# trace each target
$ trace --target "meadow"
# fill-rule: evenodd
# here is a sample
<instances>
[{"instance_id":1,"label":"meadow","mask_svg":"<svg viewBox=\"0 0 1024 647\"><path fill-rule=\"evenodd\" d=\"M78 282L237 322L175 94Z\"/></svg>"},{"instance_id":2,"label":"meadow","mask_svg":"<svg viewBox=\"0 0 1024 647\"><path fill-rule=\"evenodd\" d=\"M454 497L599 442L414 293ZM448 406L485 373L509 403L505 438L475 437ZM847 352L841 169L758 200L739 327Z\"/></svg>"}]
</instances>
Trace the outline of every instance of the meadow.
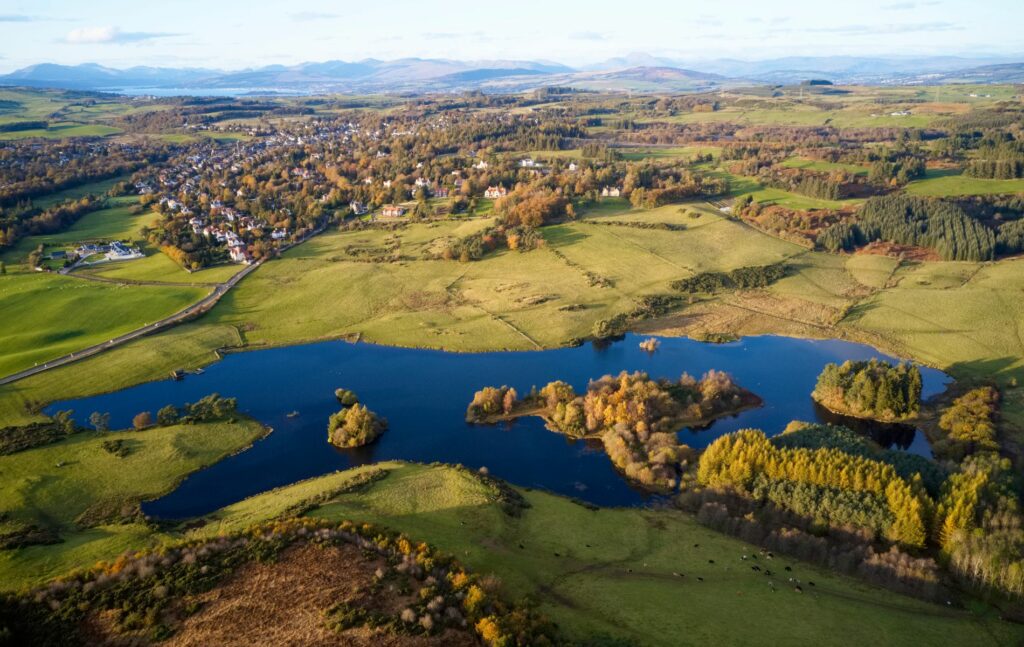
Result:
<instances>
[{"instance_id":1,"label":"meadow","mask_svg":"<svg viewBox=\"0 0 1024 647\"><path fill-rule=\"evenodd\" d=\"M0 581L5 589L20 588L117 555L126 550L143 548L168 537L146 524L138 513L137 503L172 490L187 474L245 448L267 432L260 424L246 421L206 423L154 428L141 431L82 431L59 442L0 457L0 470L5 475L0 487L0 508L9 514L4 526L31 524L58 532L62 542L0 551ZM102 448L103 442L119 439L129 452L123 458Z\"/></svg>"},{"instance_id":2,"label":"meadow","mask_svg":"<svg viewBox=\"0 0 1024 647\"><path fill-rule=\"evenodd\" d=\"M848 644L861 641L877 644L986 644L992 640L1014 640L1021 629L995 620L991 610L952 610L905 598L786 558L776 558L774 566L781 572L785 563L793 568L785 574L803 581L804 593L797 593L785 577L755 572L741 557L758 553L756 547L709 530L684 513L667 510L617 509L591 510L569 500L536 491L522 492L531 505L519 518L504 514L473 475L447 467L404 465L360 492L344 494L307 514L328 519L359 519L381 524L424 539L455 556L477 571L497 574L512 599L531 594L570 637L583 640L602 635L654 645L701 644L777 644L780 639L793 644ZM244 502L247 509L274 508L273 502L292 494L288 488ZM318 481L297 485L309 492Z\"/></svg>"},{"instance_id":3,"label":"meadow","mask_svg":"<svg viewBox=\"0 0 1024 647\"><path fill-rule=\"evenodd\" d=\"M919 195L930 196L981 195L1015 193L1024 192L1024 179L1010 179L1004 180L976 178L966 176L955 170L928 170L925 178L910 183L905 187L908 193Z\"/></svg>"},{"instance_id":4,"label":"meadow","mask_svg":"<svg viewBox=\"0 0 1024 647\"><path fill-rule=\"evenodd\" d=\"M0 374L6 375L93 345L146 325L176 312L201 298L208 292L207 288L171 286L164 287L130 286L95 282L51 274L22 273L0 276L0 297L3 301L5 312L19 314L0 318Z\"/></svg>"},{"instance_id":5,"label":"meadow","mask_svg":"<svg viewBox=\"0 0 1024 647\"><path fill-rule=\"evenodd\" d=\"M1024 637L1019 626L999 621L994 609L972 600L966 608L949 608L918 601L779 555L772 561L759 554L761 564L778 572L769 576L751 569L758 548L701 526L688 514L667 509L590 509L570 500L538 491L518 490L530 506L519 516L509 516L495 498L495 490L462 468L387 462L322 476L257 495L210 514L203 522L146 534L140 524L109 525L69 532L64 543L0 553L3 588L16 588L44 581L50 575L114 557L123 551L238 531L265 520L301 513L323 519L377 523L438 547L477 572L498 577L502 593L512 599L530 596L571 640L631 640L646 645L776 643L780 640L826 645L861 641L887 645L934 644L938 645L1009 644ZM26 475L0 494L6 504L32 493L37 511L44 514L51 500L82 483L82 492L72 494L70 512L54 511L63 518L109 499L132 502L165 489L187 471L259 436L259 430L242 423L237 429L172 428L120 433L137 443L131 455L118 459L98 447L105 434L85 433L49 447L0 458L0 465ZM45 487L32 482L33 465L58 458L73 458L76 467ZM362 474L385 469L387 477L359 487L350 487ZM138 468L152 467L152 476L144 478L110 467L118 462ZM789 577L799 579L803 592L797 592Z\"/></svg>"}]
</instances>

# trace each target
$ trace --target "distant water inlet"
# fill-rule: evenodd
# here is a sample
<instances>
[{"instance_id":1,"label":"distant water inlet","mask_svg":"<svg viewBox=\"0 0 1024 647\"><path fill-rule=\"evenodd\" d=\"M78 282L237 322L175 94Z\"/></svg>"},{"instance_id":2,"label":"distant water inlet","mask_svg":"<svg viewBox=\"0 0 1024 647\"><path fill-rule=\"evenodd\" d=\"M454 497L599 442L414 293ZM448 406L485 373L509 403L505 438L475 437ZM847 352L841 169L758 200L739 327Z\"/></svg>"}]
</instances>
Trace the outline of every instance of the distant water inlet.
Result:
<instances>
[{"instance_id":1,"label":"distant water inlet","mask_svg":"<svg viewBox=\"0 0 1024 647\"><path fill-rule=\"evenodd\" d=\"M582 393L589 380L623 371L645 371L653 377L679 378L684 371L697 377L712 368L730 372L738 383L763 398L764 406L716 421L702 429L686 428L679 432L681 442L702 449L719 436L741 428L760 428L770 435L780 433L791 420L848 423L819 408L809 396L825 363L876 358L894 360L867 346L834 340L824 341L771 336L751 337L727 344L709 344L681 338L661 338L655 353L639 348L641 338L630 335L617 342L543 351L461 354L336 341L232 354L194 376L145 384L101 396L52 404L47 410L72 409L83 426L92 411L111 412L113 428L128 428L134 414L193 401L213 392L238 399L240 410L275 430L249 449L189 476L176 490L143 506L145 513L162 518L183 518L205 514L259 492L351 466L387 460L460 463L472 468L486 466L490 473L522 486L541 488L606 506L641 505L650 496L632 487L618 474L598 443L570 439L546 430L541 419L527 418L491 427L465 423L465 410L475 391L486 385L507 384L523 394L554 380L564 380ZM361 402L388 420L388 431L372 445L356 449L336 449L325 440L328 416L339 408L334 391L340 387L356 391ZM878 426L861 422L855 428L886 446L931 456L924 434L912 427ZM938 370L923 368L923 397L941 393L949 378Z\"/></svg>"}]
</instances>

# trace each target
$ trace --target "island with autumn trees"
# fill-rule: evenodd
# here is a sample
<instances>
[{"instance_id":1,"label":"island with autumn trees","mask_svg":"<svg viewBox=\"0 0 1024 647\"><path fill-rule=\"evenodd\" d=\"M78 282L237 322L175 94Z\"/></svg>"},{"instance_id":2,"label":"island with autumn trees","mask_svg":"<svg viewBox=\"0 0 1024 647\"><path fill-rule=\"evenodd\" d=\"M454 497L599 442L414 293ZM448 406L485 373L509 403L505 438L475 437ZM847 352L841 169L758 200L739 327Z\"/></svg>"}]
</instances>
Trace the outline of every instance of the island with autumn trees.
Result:
<instances>
[{"instance_id":1,"label":"island with autumn trees","mask_svg":"<svg viewBox=\"0 0 1024 647\"><path fill-rule=\"evenodd\" d=\"M365 446L375 441L387 429L387 420L379 416L364 405L360 403L358 397L353 391L339 388L335 391L335 395L342 407L339 411L331 415L328 422L328 443L340 448L353 448Z\"/></svg>"},{"instance_id":2,"label":"island with autumn trees","mask_svg":"<svg viewBox=\"0 0 1024 647\"><path fill-rule=\"evenodd\" d=\"M691 448L678 442L676 432L683 427L704 425L718 418L761 405L761 398L736 384L728 373L711 369L699 380L685 373L677 380L653 379L645 372L621 372L618 376L606 375L589 383L584 394L577 394L571 385L561 381L554 381L520 399L515 389L507 386L484 388L476 392L467 410L467 422L492 423L524 416L540 416L551 430L571 437L599 439L615 467L633 482L652 491L672 491L679 486L682 476L696 455Z\"/></svg>"}]
</instances>

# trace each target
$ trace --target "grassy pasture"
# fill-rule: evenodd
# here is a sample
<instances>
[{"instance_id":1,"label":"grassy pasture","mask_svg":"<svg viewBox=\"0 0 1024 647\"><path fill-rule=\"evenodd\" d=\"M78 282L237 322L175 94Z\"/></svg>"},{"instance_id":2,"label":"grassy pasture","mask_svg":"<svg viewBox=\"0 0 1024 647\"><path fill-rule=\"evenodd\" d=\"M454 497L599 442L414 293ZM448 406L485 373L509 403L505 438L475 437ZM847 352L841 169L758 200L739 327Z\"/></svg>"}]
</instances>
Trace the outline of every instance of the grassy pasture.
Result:
<instances>
[{"instance_id":1,"label":"grassy pasture","mask_svg":"<svg viewBox=\"0 0 1024 647\"><path fill-rule=\"evenodd\" d=\"M55 192L39 197L32 199L33 205L40 208L46 208L67 200L80 198L88 194L100 195L104 195L116 184L124 179L124 175L88 183L60 191Z\"/></svg>"},{"instance_id":2,"label":"grassy pasture","mask_svg":"<svg viewBox=\"0 0 1024 647\"><path fill-rule=\"evenodd\" d=\"M166 378L172 370L198 368L217 360L219 349L238 347L243 343L237 329L227 326L208 326L193 323L175 327L158 335L142 337L126 344L68 366L43 373L0 388L0 419L6 425L17 425L41 419L39 414L33 413L32 405L66 398L73 399L124 388L147 381Z\"/></svg>"},{"instance_id":3,"label":"grassy pasture","mask_svg":"<svg viewBox=\"0 0 1024 647\"><path fill-rule=\"evenodd\" d=\"M190 273L165 255L152 247L148 247L143 250L147 254L146 258L101 264L95 267L76 270L76 273L91 275L111 279L154 282L210 284L224 282L242 269L243 265L233 264L224 264L205 268Z\"/></svg>"},{"instance_id":4,"label":"grassy pasture","mask_svg":"<svg viewBox=\"0 0 1024 647\"><path fill-rule=\"evenodd\" d=\"M38 137L49 139L59 139L75 137L105 137L123 132L120 128L99 124L68 122L50 123L49 128L4 132L0 133L0 140L17 140Z\"/></svg>"},{"instance_id":5,"label":"grassy pasture","mask_svg":"<svg viewBox=\"0 0 1024 647\"><path fill-rule=\"evenodd\" d=\"M1024 430L1024 396L1011 384L1024 382L1024 261L1007 260L996 263L929 263L910 266L894 274L897 286L872 295L853 307L842 325L870 332L886 340L907 355L949 370L956 376L977 379L995 378L1006 390L1003 411L1004 419Z\"/></svg>"},{"instance_id":6,"label":"grassy pasture","mask_svg":"<svg viewBox=\"0 0 1024 647\"><path fill-rule=\"evenodd\" d=\"M847 644L866 641L878 644L987 644L993 640L1014 640L1020 628L985 615L947 609L902 597L783 557L767 563L775 570L791 563L791 574L805 583L801 595L784 578L756 572L740 557L757 552L756 548L702 527L682 512L632 509L588 510L563 498L537 492L524 492L531 505L519 519L506 516L488 500L483 486L468 474L447 468L410 465L399 468L364 491L344 495L308 514L321 518L369 520L424 539L451 553L477 571L497 574L511 598L531 593L571 638L582 640L601 634L651 645L697 644ZM279 508L287 489L247 501L248 509ZM298 485L307 493L317 480ZM772 593L769 578L778 590Z\"/></svg>"},{"instance_id":7,"label":"grassy pasture","mask_svg":"<svg viewBox=\"0 0 1024 647\"><path fill-rule=\"evenodd\" d=\"M125 550L234 531L320 503L307 515L333 520L347 519L381 524L438 546L478 572L498 575L503 592L514 599L530 594L571 639L586 641L600 635L647 645L677 645L681 636L702 644L847 644L855 640L887 645L919 644L964 645L1017 642L1022 636L1019 626L997 621L992 610L980 605L951 609L914 600L784 557L760 563L785 575L767 576L750 568L756 548L698 525L691 516L672 510L616 509L590 510L561 497L533 491L521 491L531 505L518 519L502 512L488 487L467 472L449 467L389 462L321 476L260 494L212 513L196 530L149 533L137 523L69 531L63 543L0 552L3 589L35 584L71 569L110 559ZM251 423L157 429L123 435L135 442L133 454L118 459L98 447L106 434L88 432L57 444L0 459L0 465L18 475L0 494L5 505L34 504L23 508L44 515L53 504L57 522L69 522L75 510L86 510L98 501L133 501L168 490L184 474L256 439L263 431ZM366 470L387 469L388 477L350 492L332 495ZM54 479L39 479L39 473L52 473L51 460L75 460ZM796 592L785 577L800 578L804 592ZM74 506L56 505L66 494Z\"/></svg>"},{"instance_id":8,"label":"grassy pasture","mask_svg":"<svg viewBox=\"0 0 1024 647\"><path fill-rule=\"evenodd\" d=\"M692 145L688 146L670 146L653 148L647 147L630 148L620 149L623 159L629 160L658 159L685 159L700 155L712 154L716 159L720 154L722 147L711 145Z\"/></svg>"},{"instance_id":9,"label":"grassy pasture","mask_svg":"<svg viewBox=\"0 0 1024 647\"><path fill-rule=\"evenodd\" d=\"M1024 192L1024 179L1010 179L1004 180L975 178L966 176L955 170L928 170L925 178L910 183L905 187L908 193L919 195L932 196L979 195L1017 193Z\"/></svg>"},{"instance_id":10,"label":"grassy pasture","mask_svg":"<svg viewBox=\"0 0 1024 647\"><path fill-rule=\"evenodd\" d=\"M87 567L99 559L109 559L126 550L152 545L166 536L140 523L106 525L104 515L131 508L136 502L168 492L189 473L211 464L249 445L266 432L261 425L248 420L235 423L207 423L150 429L140 432L82 432L57 443L0 457L0 470L4 475L0 488L0 509L8 511L15 522L39 524L57 530L65 541L61 543L0 551L0 588L9 589L36 583L76 568ZM102 442L112 439L123 439L131 453L124 457L118 457L102 448ZM86 518L100 520L100 525L82 524Z\"/></svg>"},{"instance_id":11,"label":"grassy pasture","mask_svg":"<svg viewBox=\"0 0 1024 647\"><path fill-rule=\"evenodd\" d=\"M208 290L202 288L172 287L125 286L97 283L58 275L28 273L0 276L0 296L5 312L14 315L0 317L0 374L6 375L104 341L172 314L204 296Z\"/></svg>"},{"instance_id":12,"label":"grassy pasture","mask_svg":"<svg viewBox=\"0 0 1024 647\"><path fill-rule=\"evenodd\" d=\"M794 168L824 172L829 172L837 170L841 170L858 175L866 175L869 170L856 164L834 163L803 158L791 158L783 161L782 166L789 168Z\"/></svg>"}]
</instances>

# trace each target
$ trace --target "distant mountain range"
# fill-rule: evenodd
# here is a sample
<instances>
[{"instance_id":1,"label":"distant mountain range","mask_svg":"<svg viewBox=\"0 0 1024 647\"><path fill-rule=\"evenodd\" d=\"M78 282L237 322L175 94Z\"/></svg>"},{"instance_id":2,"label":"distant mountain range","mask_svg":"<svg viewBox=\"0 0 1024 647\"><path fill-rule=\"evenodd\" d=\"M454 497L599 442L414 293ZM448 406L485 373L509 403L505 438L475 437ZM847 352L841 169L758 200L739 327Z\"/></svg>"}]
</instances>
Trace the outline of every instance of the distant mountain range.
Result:
<instances>
[{"instance_id":1,"label":"distant mountain range","mask_svg":"<svg viewBox=\"0 0 1024 647\"><path fill-rule=\"evenodd\" d=\"M0 77L0 85L161 94L285 93L294 94L329 92L441 92L477 89L488 91L518 91L542 86L561 85L589 89L651 91L689 91L747 84L787 84L814 78L845 84L926 84L959 82L1000 83L1024 82L1024 64L1013 59L950 57L791 57L757 61L726 59L694 60L673 59L638 53L576 68L548 61L500 60L465 61L412 58L385 61L379 60L309 62L291 66L275 65L237 71L195 68L136 67L117 69L90 63L72 66L45 63L26 67Z\"/></svg>"}]
</instances>

